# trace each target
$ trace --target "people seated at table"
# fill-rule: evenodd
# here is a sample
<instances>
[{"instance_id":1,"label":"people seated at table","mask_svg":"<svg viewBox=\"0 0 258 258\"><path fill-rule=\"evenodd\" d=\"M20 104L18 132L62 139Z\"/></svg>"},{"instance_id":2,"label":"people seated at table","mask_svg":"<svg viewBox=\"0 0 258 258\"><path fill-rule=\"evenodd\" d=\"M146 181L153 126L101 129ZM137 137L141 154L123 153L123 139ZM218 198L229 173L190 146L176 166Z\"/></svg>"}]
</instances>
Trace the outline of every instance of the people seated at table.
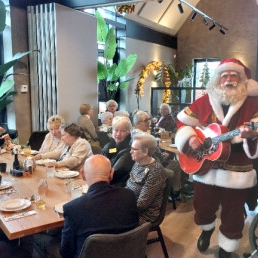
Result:
<instances>
[{"instance_id":1,"label":"people seated at table","mask_svg":"<svg viewBox=\"0 0 258 258\"><path fill-rule=\"evenodd\" d=\"M160 162L156 161L153 157L154 152L156 151L157 145L156 139L151 135L145 134L135 135L131 146L131 151L130 151L132 158L135 162L126 185L126 188L133 190L137 198L137 205L139 213L139 220L140 224L147 222L154 222L158 218L163 198L163 195L167 177L163 167Z\"/></svg>"},{"instance_id":2,"label":"people seated at table","mask_svg":"<svg viewBox=\"0 0 258 258\"><path fill-rule=\"evenodd\" d=\"M162 128L166 130L164 131L168 131L174 133L177 131L177 127L176 120L171 113L171 109L170 105L166 104L167 103L162 103L160 106L160 116L156 124L156 127Z\"/></svg>"},{"instance_id":3,"label":"people seated at table","mask_svg":"<svg viewBox=\"0 0 258 258\"><path fill-rule=\"evenodd\" d=\"M55 150L60 149L64 147L64 143L61 139L61 135L60 126L62 126L64 124L64 120L61 116L57 115L56 115L49 117L47 124L47 128L49 131L49 132L45 137L40 149L39 148L39 153L43 153L48 152Z\"/></svg>"},{"instance_id":4,"label":"people seated at table","mask_svg":"<svg viewBox=\"0 0 258 258\"><path fill-rule=\"evenodd\" d=\"M106 110L112 113L113 114L115 113L118 108L118 103L114 100L109 100L108 102L107 100L106 106Z\"/></svg>"},{"instance_id":5,"label":"people seated at table","mask_svg":"<svg viewBox=\"0 0 258 258\"><path fill-rule=\"evenodd\" d=\"M130 134L132 127L129 117L114 117L112 124L112 137L108 143L103 147L102 154L110 160L115 172L114 173L113 180L111 180L111 184L117 184L115 185L125 186L126 182L129 177L130 172L134 162L131 157L130 152L130 146L131 136Z\"/></svg>"},{"instance_id":6,"label":"people seated at table","mask_svg":"<svg viewBox=\"0 0 258 258\"><path fill-rule=\"evenodd\" d=\"M98 142L98 137L95 126L94 125L91 119L91 118L93 114L93 110L90 104L82 104L79 109L80 113L80 115L78 119L78 124L82 131L83 135L88 142L89 142L91 146L100 147L99 140Z\"/></svg>"},{"instance_id":7,"label":"people seated at table","mask_svg":"<svg viewBox=\"0 0 258 258\"><path fill-rule=\"evenodd\" d=\"M54 165L56 168L61 167L66 167L75 170L79 170L83 165L85 160L89 157L93 155L92 150L90 145L86 139L81 138L81 131L78 125L73 123L69 124L61 125L61 138L65 145L62 149L58 149L53 151L36 155L35 158L36 160L41 159L55 159L55 162L49 162L48 165Z\"/></svg>"},{"instance_id":8,"label":"people seated at table","mask_svg":"<svg viewBox=\"0 0 258 258\"><path fill-rule=\"evenodd\" d=\"M113 114L111 112L107 111L101 114L101 123L102 123L100 127L99 125L98 131L100 131L110 133L112 130L112 126Z\"/></svg>"}]
</instances>

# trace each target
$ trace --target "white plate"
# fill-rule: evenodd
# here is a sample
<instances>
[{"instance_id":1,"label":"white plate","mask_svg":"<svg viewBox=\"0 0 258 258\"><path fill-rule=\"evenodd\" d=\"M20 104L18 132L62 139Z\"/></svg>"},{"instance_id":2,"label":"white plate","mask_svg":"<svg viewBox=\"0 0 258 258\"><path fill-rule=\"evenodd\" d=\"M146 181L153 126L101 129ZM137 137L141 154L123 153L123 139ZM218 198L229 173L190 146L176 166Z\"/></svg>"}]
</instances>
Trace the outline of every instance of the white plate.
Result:
<instances>
[{"instance_id":1,"label":"white plate","mask_svg":"<svg viewBox=\"0 0 258 258\"><path fill-rule=\"evenodd\" d=\"M177 148L176 144L169 144L169 147L176 148Z\"/></svg>"},{"instance_id":2,"label":"white plate","mask_svg":"<svg viewBox=\"0 0 258 258\"><path fill-rule=\"evenodd\" d=\"M56 209L54 210L61 214L63 214L63 205L69 202L70 201L66 201L55 205L54 209Z\"/></svg>"},{"instance_id":3,"label":"white plate","mask_svg":"<svg viewBox=\"0 0 258 258\"><path fill-rule=\"evenodd\" d=\"M0 154L2 154L8 151L5 150L7 149L1 149L0 152Z\"/></svg>"},{"instance_id":4,"label":"white plate","mask_svg":"<svg viewBox=\"0 0 258 258\"><path fill-rule=\"evenodd\" d=\"M4 179L1 183L0 188L0 190L6 189L12 186L12 182L8 181L4 181Z\"/></svg>"},{"instance_id":5,"label":"white plate","mask_svg":"<svg viewBox=\"0 0 258 258\"><path fill-rule=\"evenodd\" d=\"M11 212L12 211L16 211L20 210L25 209L31 205L31 202L29 200L23 199L14 199L12 200L7 200L1 203L0 204L0 210L5 211Z\"/></svg>"},{"instance_id":6,"label":"white plate","mask_svg":"<svg viewBox=\"0 0 258 258\"><path fill-rule=\"evenodd\" d=\"M31 151L30 155L34 155L38 154L38 151L36 150L31 150ZM21 155L25 155L23 151L21 151L20 155L21 153Z\"/></svg>"},{"instance_id":7,"label":"white plate","mask_svg":"<svg viewBox=\"0 0 258 258\"><path fill-rule=\"evenodd\" d=\"M11 210L19 208L23 206L25 202L25 200L23 199L10 199L12 200L7 200L5 201L1 204L3 208L4 207L6 209Z\"/></svg>"},{"instance_id":8,"label":"white plate","mask_svg":"<svg viewBox=\"0 0 258 258\"><path fill-rule=\"evenodd\" d=\"M61 178L70 178L75 177L79 175L79 172L77 171L63 170L64 171L59 171L55 173L55 176Z\"/></svg>"},{"instance_id":9,"label":"white plate","mask_svg":"<svg viewBox=\"0 0 258 258\"><path fill-rule=\"evenodd\" d=\"M45 165L50 162L56 162L56 160L52 159L42 159L40 160L36 160L36 164L39 165Z\"/></svg>"}]
</instances>

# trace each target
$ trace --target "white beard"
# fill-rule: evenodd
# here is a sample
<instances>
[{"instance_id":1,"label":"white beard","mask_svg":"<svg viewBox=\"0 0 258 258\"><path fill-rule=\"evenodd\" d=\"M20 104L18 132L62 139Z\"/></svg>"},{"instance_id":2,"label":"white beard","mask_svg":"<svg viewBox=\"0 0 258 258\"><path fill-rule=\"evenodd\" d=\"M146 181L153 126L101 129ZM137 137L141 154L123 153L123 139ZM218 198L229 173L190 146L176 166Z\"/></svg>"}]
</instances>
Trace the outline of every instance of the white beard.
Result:
<instances>
[{"instance_id":1,"label":"white beard","mask_svg":"<svg viewBox=\"0 0 258 258\"><path fill-rule=\"evenodd\" d=\"M210 94L222 104L228 105L237 103L239 101L244 98L248 95L247 90L245 85L241 83L238 83L235 88L234 86L228 87L224 85L218 85L214 87L212 88L214 89L209 89Z\"/></svg>"}]
</instances>

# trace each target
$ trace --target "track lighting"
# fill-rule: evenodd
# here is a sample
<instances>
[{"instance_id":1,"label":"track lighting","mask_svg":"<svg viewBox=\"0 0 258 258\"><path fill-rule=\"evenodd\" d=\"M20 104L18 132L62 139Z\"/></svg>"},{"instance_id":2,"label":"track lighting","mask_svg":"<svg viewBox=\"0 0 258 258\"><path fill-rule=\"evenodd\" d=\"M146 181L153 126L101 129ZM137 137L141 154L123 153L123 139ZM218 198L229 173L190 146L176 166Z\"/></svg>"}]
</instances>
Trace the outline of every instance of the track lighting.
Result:
<instances>
[{"instance_id":1,"label":"track lighting","mask_svg":"<svg viewBox=\"0 0 258 258\"><path fill-rule=\"evenodd\" d=\"M191 21L195 21L194 20L197 14L196 10L191 17Z\"/></svg>"},{"instance_id":2,"label":"track lighting","mask_svg":"<svg viewBox=\"0 0 258 258\"><path fill-rule=\"evenodd\" d=\"M178 8L181 14L184 13L184 12L181 2L178 4Z\"/></svg>"},{"instance_id":3,"label":"track lighting","mask_svg":"<svg viewBox=\"0 0 258 258\"><path fill-rule=\"evenodd\" d=\"M206 25L208 25L208 22L205 16L203 19L203 23Z\"/></svg>"},{"instance_id":4,"label":"track lighting","mask_svg":"<svg viewBox=\"0 0 258 258\"><path fill-rule=\"evenodd\" d=\"M191 8L194 12L191 17L191 21L193 21L195 18L197 14L199 14L203 16L203 22L206 26L207 25L209 24L208 20L212 21L213 23L209 28L209 30L211 30L215 28L217 24L220 28L220 31L223 35L226 34L226 30L229 30L226 27L219 23L209 16L193 6L184 0L179 0L178 8L181 14L184 12L182 5L182 3L186 5Z\"/></svg>"},{"instance_id":5,"label":"track lighting","mask_svg":"<svg viewBox=\"0 0 258 258\"><path fill-rule=\"evenodd\" d=\"M213 25L208 29L210 30L214 29L216 25L214 21L213 20Z\"/></svg>"},{"instance_id":6,"label":"track lighting","mask_svg":"<svg viewBox=\"0 0 258 258\"><path fill-rule=\"evenodd\" d=\"M221 25L220 30L220 31L224 36L226 33L223 27Z\"/></svg>"}]
</instances>

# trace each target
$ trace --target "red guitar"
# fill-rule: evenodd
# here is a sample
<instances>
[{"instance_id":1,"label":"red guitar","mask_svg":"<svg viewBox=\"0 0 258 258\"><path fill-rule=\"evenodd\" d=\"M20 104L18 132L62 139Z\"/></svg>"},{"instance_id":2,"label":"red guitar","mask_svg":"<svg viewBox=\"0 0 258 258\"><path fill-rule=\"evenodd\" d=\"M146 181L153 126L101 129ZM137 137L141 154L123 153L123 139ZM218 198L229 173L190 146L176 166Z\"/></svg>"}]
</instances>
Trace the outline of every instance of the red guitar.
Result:
<instances>
[{"instance_id":1,"label":"red guitar","mask_svg":"<svg viewBox=\"0 0 258 258\"><path fill-rule=\"evenodd\" d=\"M212 166L215 161L224 162L229 158L230 152L230 143L227 141L240 133L240 129L236 129L232 131L228 132L227 127L223 126L213 123L208 126L204 129L198 128L194 128L194 129L198 136L203 142L203 146L199 150L193 151L193 150L189 153L184 154L179 152L179 162L183 171L189 174L193 174L197 173L201 175L205 174L210 170ZM255 130L254 123L252 123L250 127Z\"/></svg>"}]
</instances>

